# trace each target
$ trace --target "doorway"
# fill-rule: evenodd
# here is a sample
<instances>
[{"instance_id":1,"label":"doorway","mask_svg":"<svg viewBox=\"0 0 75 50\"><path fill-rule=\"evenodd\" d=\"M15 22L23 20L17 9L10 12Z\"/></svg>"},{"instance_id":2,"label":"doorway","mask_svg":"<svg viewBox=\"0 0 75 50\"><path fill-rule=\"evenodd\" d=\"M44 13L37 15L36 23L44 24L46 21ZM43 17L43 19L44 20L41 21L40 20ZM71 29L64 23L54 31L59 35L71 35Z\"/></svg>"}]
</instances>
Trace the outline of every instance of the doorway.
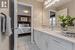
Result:
<instances>
[{"instance_id":1,"label":"doorway","mask_svg":"<svg viewBox=\"0 0 75 50\"><path fill-rule=\"evenodd\" d=\"M17 41L17 50L21 49L25 49L25 44L24 46L25 43L33 41L33 19L32 12L33 14L32 9L32 5L27 4L19 2L18 1L17 8L17 28L18 26L17 31L17 36L18 34ZM27 48L27 47L26 46L26 48Z\"/></svg>"}]
</instances>

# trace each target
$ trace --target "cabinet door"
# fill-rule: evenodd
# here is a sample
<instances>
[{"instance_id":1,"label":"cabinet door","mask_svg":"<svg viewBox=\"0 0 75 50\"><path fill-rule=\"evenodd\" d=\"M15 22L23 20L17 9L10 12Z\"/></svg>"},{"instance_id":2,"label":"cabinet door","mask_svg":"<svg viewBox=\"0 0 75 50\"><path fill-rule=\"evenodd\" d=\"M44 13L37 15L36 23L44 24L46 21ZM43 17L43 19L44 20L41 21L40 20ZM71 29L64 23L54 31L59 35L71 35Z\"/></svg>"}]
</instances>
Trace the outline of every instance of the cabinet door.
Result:
<instances>
[{"instance_id":1,"label":"cabinet door","mask_svg":"<svg viewBox=\"0 0 75 50\"><path fill-rule=\"evenodd\" d=\"M63 42L58 41L62 39L56 39L56 40L51 38L50 40L49 38L48 45L48 50L72 50L72 44L67 42L64 40L64 42L62 41Z\"/></svg>"},{"instance_id":2,"label":"cabinet door","mask_svg":"<svg viewBox=\"0 0 75 50\"><path fill-rule=\"evenodd\" d=\"M39 47L39 37L40 39L39 32L35 30L34 30L34 40L38 47Z\"/></svg>"},{"instance_id":3,"label":"cabinet door","mask_svg":"<svg viewBox=\"0 0 75 50\"><path fill-rule=\"evenodd\" d=\"M75 50L75 44L73 42L73 50Z\"/></svg>"},{"instance_id":4,"label":"cabinet door","mask_svg":"<svg viewBox=\"0 0 75 50\"><path fill-rule=\"evenodd\" d=\"M48 46L48 50L67 50L66 47L59 43L59 42L52 39L50 39Z\"/></svg>"},{"instance_id":5,"label":"cabinet door","mask_svg":"<svg viewBox=\"0 0 75 50\"><path fill-rule=\"evenodd\" d=\"M43 44L42 43L43 38L42 37L42 32L35 30L34 33L34 40L38 47L41 49Z\"/></svg>"},{"instance_id":6,"label":"cabinet door","mask_svg":"<svg viewBox=\"0 0 75 50\"><path fill-rule=\"evenodd\" d=\"M40 40L40 49L43 50L47 50L48 49L47 44L48 46L47 41L48 37L47 39L48 36L45 34L47 33L41 32L40 37L41 37Z\"/></svg>"},{"instance_id":7,"label":"cabinet door","mask_svg":"<svg viewBox=\"0 0 75 50\"><path fill-rule=\"evenodd\" d=\"M58 45L59 44L55 41L51 39L49 39L48 43L49 41L48 46L48 50L62 50L62 47ZM65 50L64 47L63 50Z\"/></svg>"},{"instance_id":8,"label":"cabinet door","mask_svg":"<svg viewBox=\"0 0 75 50\"><path fill-rule=\"evenodd\" d=\"M40 49L41 50L47 50L47 37L44 32L36 31L34 31L34 38L37 45Z\"/></svg>"}]
</instances>

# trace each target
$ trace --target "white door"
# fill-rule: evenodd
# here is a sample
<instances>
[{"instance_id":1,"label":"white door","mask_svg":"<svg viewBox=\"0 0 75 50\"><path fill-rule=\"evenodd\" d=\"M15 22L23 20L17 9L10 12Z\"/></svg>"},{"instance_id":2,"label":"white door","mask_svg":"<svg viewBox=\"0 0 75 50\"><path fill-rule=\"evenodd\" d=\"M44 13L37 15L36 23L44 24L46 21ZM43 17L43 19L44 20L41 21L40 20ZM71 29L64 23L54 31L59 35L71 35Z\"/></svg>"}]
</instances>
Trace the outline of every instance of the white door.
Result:
<instances>
[{"instance_id":1,"label":"white door","mask_svg":"<svg viewBox=\"0 0 75 50\"><path fill-rule=\"evenodd\" d=\"M75 44L73 42L73 50L75 50Z\"/></svg>"},{"instance_id":2,"label":"white door","mask_svg":"<svg viewBox=\"0 0 75 50\"><path fill-rule=\"evenodd\" d=\"M40 32L35 30L34 31L34 40L38 47L40 48L40 40L41 36L40 38Z\"/></svg>"},{"instance_id":3,"label":"white door","mask_svg":"<svg viewBox=\"0 0 75 50\"><path fill-rule=\"evenodd\" d=\"M34 31L34 39L37 45L40 49L41 50L47 50L47 35L43 32L38 31Z\"/></svg>"},{"instance_id":4,"label":"white door","mask_svg":"<svg viewBox=\"0 0 75 50\"><path fill-rule=\"evenodd\" d=\"M38 47L38 33L35 29L34 31L34 40Z\"/></svg>"},{"instance_id":5,"label":"white door","mask_svg":"<svg viewBox=\"0 0 75 50\"><path fill-rule=\"evenodd\" d=\"M40 40L39 38L40 44L39 43L41 50L47 50L48 48L48 42L47 44L48 37L46 33L42 32L40 32Z\"/></svg>"}]
</instances>

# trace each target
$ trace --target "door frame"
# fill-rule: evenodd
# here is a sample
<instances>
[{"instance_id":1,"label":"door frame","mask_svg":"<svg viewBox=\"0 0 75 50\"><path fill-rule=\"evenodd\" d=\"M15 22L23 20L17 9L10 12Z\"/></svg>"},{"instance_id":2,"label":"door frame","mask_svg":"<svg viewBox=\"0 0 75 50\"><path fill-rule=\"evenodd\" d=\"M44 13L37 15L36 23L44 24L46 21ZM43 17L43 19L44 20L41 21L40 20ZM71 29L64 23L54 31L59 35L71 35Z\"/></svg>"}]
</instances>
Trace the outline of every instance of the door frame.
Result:
<instances>
[{"instance_id":1,"label":"door frame","mask_svg":"<svg viewBox=\"0 0 75 50\"><path fill-rule=\"evenodd\" d=\"M17 39L18 37L16 29L17 31L17 16L16 18L17 14L17 9L16 11L17 7L17 4L25 5L26 6L30 6L31 8L31 41L33 44L33 38L34 40L33 35L33 6L30 4L23 3L21 2L17 2L17 0L14 0L14 50L17 50Z\"/></svg>"},{"instance_id":2,"label":"door frame","mask_svg":"<svg viewBox=\"0 0 75 50\"><path fill-rule=\"evenodd\" d=\"M17 36L18 38L17 31L16 32L17 29L17 10L16 12L17 6L17 0L14 0L14 50L17 50Z\"/></svg>"},{"instance_id":3,"label":"door frame","mask_svg":"<svg viewBox=\"0 0 75 50\"><path fill-rule=\"evenodd\" d=\"M33 5L21 2L18 2L18 4L31 7L31 42L33 43L34 42L33 31Z\"/></svg>"},{"instance_id":4,"label":"door frame","mask_svg":"<svg viewBox=\"0 0 75 50\"><path fill-rule=\"evenodd\" d=\"M31 42L33 43L34 42L33 33L33 6L31 4L27 4L22 2L17 2L17 0L14 0L14 50L17 50L17 39L18 37L16 29L17 31L17 16L16 18L17 14L17 4L25 5L26 6L30 6L31 8Z\"/></svg>"}]
</instances>

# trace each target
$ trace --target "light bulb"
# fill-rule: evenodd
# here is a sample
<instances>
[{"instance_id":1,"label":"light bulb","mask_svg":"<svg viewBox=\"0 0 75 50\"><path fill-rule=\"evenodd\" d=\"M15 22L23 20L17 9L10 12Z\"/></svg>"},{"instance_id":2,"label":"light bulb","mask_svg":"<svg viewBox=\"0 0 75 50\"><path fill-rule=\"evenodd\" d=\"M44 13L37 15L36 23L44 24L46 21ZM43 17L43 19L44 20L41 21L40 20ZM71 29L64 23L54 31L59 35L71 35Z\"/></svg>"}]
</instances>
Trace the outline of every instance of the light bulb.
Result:
<instances>
[{"instance_id":1,"label":"light bulb","mask_svg":"<svg viewBox=\"0 0 75 50\"><path fill-rule=\"evenodd\" d=\"M3 0L1 3L1 7L3 7Z\"/></svg>"},{"instance_id":2,"label":"light bulb","mask_svg":"<svg viewBox=\"0 0 75 50\"><path fill-rule=\"evenodd\" d=\"M7 7L7 2L5 0L4 4L5 6L3 7Z\"/></svg>"},{"instance_id":3,"label":"light bulb","mask_svg":"<svg viewBox=\"0 0 75 50\"><path fill-rule=\"evenodd\" d=\"M29 11L28 10L24 10L24 13L29 13Z\"/></svg>"}]
</instances>

